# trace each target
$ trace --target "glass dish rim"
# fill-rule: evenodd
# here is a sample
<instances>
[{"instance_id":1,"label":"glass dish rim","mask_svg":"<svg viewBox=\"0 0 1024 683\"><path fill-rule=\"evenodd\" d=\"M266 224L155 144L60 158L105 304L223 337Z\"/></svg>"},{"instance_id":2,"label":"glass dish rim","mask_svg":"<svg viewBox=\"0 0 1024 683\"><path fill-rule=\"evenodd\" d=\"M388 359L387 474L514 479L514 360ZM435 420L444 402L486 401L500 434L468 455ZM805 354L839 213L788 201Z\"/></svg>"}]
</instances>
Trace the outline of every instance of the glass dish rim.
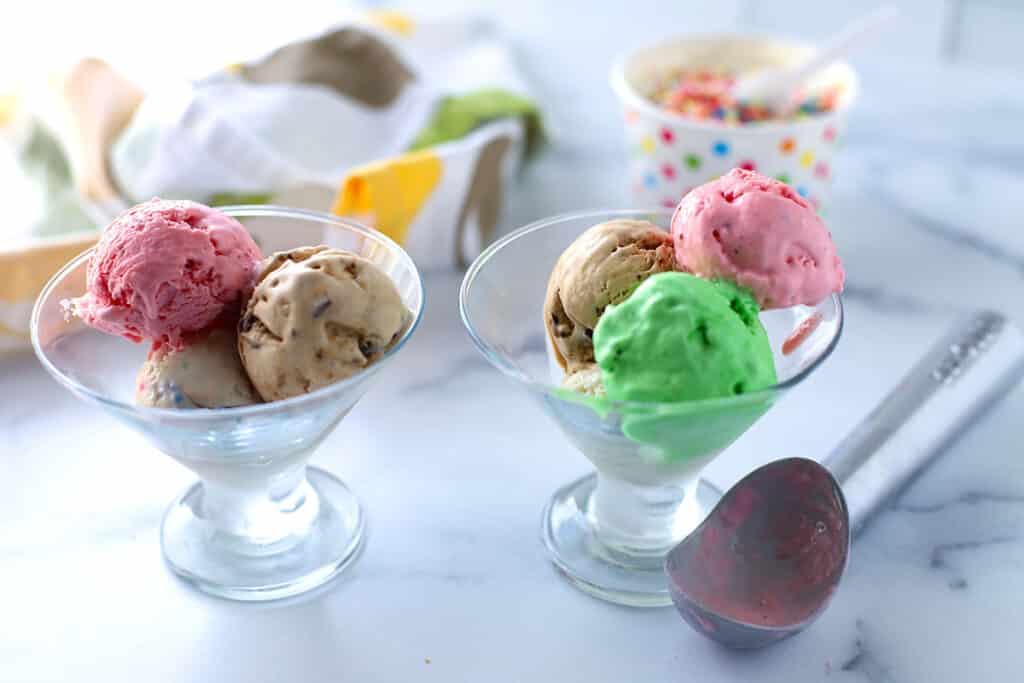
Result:
<instances>
[{"instance_id":1,"label":"glass dish rim","mask_svg":"<svg viewBox=\"0 0 1024 683\"><path fill-rule=\"evenodd\" d=\"M183 410L143 406L118 400L87 387L56 368L41 347L38 332L38 324L42 303L62 279L89 258L96 247L91 247L64 264L46 283L33 305L30 326L31 343L36 356L45 369L65 387L103 406L123 412L186 421L204 422L225 418L261 417L317 402L321 399L331 400L366 377L375 373L401 349L419 326L425 306L425 292L421 275L415 263L405 250L387 235L353 220L318 211L267 204L258 205L244 204L215 207L219 211L235 218L268 217L293 218L331 224L347 229L374 240L398 255L414 275L420 303L413 320L398 341L387 350L374 364L353 376L326 386L309 393L281 400L236 407Z\"/></svg>"},{"instance_id":2,"label":"glass dish rim","mask_svg":"<svg viewBox=\"0 0 1024 683\"><path fill-rule=\"evenodd\" d=\"M523 384L530 390L569 403L599 406L602 411L627 413L646 412L662 413L701 407L712 408L729 404L748 404L759 399L766 399L790 389L804 380L832 354L841 338L844 326L844 312L841 297L834 293L830 295L837 312L837 328L826 348L803 370L784 381L763 389L734 396L667 402L618 401L583 395L573 396L571 400L563 395L565 388L531 378L508 362L478 335L470 320L467 304L468 293L480 272L491 258L507 245L531 233L561 222L589 218L637 218L642 215L656 215L670 218L675 209L656 208L652 209L590 209L561 213L534 221L512 231L490 244L469 266L459 288L459 312L463 325L477 349L490 364L507 376Z\"/></svg>"}]
</instances>

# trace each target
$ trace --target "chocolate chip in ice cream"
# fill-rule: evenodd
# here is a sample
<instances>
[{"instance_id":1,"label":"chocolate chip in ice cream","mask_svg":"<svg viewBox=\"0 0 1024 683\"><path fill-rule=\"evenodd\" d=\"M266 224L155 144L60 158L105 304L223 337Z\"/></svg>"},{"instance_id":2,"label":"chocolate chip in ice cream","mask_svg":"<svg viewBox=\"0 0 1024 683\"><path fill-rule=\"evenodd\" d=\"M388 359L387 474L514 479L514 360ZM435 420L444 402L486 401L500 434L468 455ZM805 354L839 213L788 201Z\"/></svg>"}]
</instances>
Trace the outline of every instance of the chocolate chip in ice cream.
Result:
<instances>
[{"instance_id":1,"label":"chocolate chip in ice cream","mask_svg":"<svg viewBox=\"0 0 1024 683\"><path fill-rule=\"evenodd\" d=\"M330 299L326 297L324 297L315 304L312 313L312 318L320 318L326 310L330 307L332 303Z\"/></svg>"}]
</instances>

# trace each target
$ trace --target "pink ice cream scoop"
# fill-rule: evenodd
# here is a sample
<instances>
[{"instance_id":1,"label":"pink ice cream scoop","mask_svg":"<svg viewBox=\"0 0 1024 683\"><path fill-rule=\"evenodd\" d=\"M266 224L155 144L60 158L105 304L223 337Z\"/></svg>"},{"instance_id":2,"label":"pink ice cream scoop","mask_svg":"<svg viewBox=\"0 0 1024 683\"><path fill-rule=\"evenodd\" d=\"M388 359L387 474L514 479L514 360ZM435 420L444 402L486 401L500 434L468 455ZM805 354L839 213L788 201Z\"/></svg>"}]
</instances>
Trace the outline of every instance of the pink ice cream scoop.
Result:
<instances>
[{"instance_id":1,"label":"pink ice cream scoop","mask_svg":"<svg viewBox=\"0 0 1024 683\"><path fill-rule=\"evenodd\" d=\"M193 202L153 199L131 209L114 220L105 230L89 261L87 272L87 294L70 302L70 307L84 322L106 333L123 336L134 341L151 340L179 348L184 334L205 328L229 309L239 309L241 297L251 291L259 271L261 252L249 234L238 221L204 205Z\"/></svg>"},{"instance_id":2,"label":"pink ice cream scoop","mask_svg":"<svg viewBox=\"0 0 1024 683\"><path fill-rule=\"evenodd\" d=\"M671 227L676 257L681 267L701 277L727 279L751 290L763 309L816 304L831 293L842 291L845 274L828 230L811 205L787 185L751 171L735 169L724 176L692 190L682 199L672 218Z\"/></svg>"}]
</instances>

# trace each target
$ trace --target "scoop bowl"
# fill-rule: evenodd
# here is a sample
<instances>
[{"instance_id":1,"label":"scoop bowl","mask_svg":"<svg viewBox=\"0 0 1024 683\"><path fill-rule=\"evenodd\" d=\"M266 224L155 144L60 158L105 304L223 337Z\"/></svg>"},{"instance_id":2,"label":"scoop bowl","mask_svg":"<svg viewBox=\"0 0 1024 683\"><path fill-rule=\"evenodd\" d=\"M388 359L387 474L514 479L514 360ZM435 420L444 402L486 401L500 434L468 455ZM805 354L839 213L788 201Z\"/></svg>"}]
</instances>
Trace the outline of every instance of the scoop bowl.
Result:
<instances>
[{"instance_id":1,"label":"scoop bowl","mask_svg":"<svg viewBox=\"0 0 1024 683\"><path fill-rule=\"evenodd\" d=\"M828 470L811 459L789 458L770 463L752 472L727 492L700 526L667 555L665 567L672 599L683 618L699 632L731 648L748 649L761 647L796 634L811 624L827 607L847 565L851 536L848 508L840 486Z\"/></svg>"}]
</instances>

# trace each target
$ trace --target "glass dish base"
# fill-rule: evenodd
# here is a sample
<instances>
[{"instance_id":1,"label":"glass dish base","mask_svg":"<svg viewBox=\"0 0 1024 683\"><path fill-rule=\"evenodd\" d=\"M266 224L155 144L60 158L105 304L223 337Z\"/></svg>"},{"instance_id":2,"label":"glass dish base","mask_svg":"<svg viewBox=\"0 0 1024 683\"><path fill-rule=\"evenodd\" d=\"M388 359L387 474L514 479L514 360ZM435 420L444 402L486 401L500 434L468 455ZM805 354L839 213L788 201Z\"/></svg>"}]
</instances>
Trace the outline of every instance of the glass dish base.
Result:
<instances>
[{"instance_id":1,"label":"glass dish base","mask_svg":"<svg viewBox=\"0 0 1024 683\"><path fill-rule=\"evenodd\" d=\"M596 536L588 511L597 482L597 473L591 473L557 490L545 508L542 519L542 538L553 563L562 575L578 588L588 594L613 603L634 607L659 607L672 605L664 569L664 559L670 547L661 552L641 555L628 554L609 547ZM675 528L680 540L700 524L722 496L722 492L703 480L699 480L695 495L684 500Z\"/></svg>"},{"instance_id":2,"label":"glass dish base","mask_svg":"<svg viewBox=\"0 0 1024 683\"><path fill-rule=\"evenodd\" d=\"M287 535L268 541L225 532L212 525L203 513L204 483L198 482L175 500L165 514L161 528L161 543L164 559L174 573L203 592L227 599L243 601L266 601L294 596L311 590L333 579L357 558L365 540L365 517L361 503L345 484L325 471L310 466L306 471L307 486L289 514L309 519Z\"/></svg>"}]
</instances>

